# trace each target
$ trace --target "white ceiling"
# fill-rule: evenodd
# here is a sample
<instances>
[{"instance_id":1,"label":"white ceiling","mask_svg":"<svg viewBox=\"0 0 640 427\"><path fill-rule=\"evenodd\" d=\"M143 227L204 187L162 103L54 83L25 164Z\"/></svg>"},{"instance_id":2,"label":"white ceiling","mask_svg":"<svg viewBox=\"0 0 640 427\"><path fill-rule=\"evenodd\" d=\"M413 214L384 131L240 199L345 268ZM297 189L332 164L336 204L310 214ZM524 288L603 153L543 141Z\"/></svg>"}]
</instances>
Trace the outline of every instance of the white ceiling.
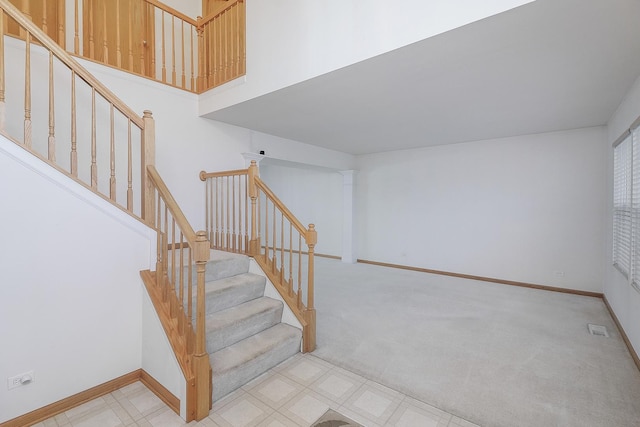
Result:
<instances>
[{"instance_id":1,"label":"white ceiling","mask_svg":"<svg viewBox=\"0 0 640 427\"><path fill-rule=\"evenodd\" d=\"M352 154L362 154L602 125L606 123L640 72L640 0L538 0L526 5L266 95L211 113L207 117L262 132Z\"/></svg>"}]
</instances>

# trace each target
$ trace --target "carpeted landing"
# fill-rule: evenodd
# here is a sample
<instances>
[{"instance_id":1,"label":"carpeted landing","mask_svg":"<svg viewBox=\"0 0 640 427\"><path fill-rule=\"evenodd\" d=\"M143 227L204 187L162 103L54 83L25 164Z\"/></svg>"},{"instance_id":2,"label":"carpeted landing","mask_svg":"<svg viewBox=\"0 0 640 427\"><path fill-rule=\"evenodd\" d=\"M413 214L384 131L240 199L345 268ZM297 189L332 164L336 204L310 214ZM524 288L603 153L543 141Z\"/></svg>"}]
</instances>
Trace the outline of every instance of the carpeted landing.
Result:
<instances>
[{"instance_id":1,"label":"carpeted landing","mask_svg":"<svg viewBox=\"0 0 640 427\"><path fill-rule=\"evenodd\" d=\"M601 299L496 284L362 264L345 264L336 260L316 258L317 348L314 355L483 426L510 427L523 426L636 427L640 425L640 374ZM588 323L607 326L610 338L588 334Z\"/></svg>"}]
</instances>

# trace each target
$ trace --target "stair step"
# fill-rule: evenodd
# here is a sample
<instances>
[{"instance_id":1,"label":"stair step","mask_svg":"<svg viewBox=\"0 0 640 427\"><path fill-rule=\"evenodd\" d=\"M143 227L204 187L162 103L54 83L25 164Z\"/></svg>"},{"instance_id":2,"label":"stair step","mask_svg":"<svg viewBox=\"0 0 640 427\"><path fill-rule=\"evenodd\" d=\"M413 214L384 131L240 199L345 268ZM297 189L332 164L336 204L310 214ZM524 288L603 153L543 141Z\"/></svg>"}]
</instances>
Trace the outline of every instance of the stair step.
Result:
<instances>
[{"instance_id":1,"label":"stair step","mask_svg":"<svg viewBox=\"0 0 640 427\"><path fill-rule=\"evenodd\" d=\"M266 282L265 277L251 273L246 273L210 282L205 284L206 302L206 316L215 313L263 296ZM194 293L194 304L195 302L195 291Z\"/></svg>"},{"instance_id":2,"label":"stair step","mask_svg":"<svg viewBox=\"0 0 640 427\"><path fill-rule=\"evenodd\" d=\"M213 372L213 400L216 401L287 359L300 351L302 332L298 329L284 323L280 323L272 327L232 345L210 355L210 361Z\"/></svg>"},{"instance_id":3,"label":"stair step","mask_svg":"<svg viewBox=\"0 0 640 427\"><path fill-rule=\"evenodd\" d=\"M206 263L205 282L215 281L249 272L250 259L246 255L238 254L215 250L210 250L210 260ZM183 267L184 277L188 277L188 264L189 250L183 250L182 255L184 259ZM168 251L168 262L169 260L168 273L171 277L172 251ZM176 249L176 259L174 262L179 266L180 251ZM195 281L196 273L196 265L191 265L192 275Z\"/></svg>"},{"instance_id":4,"label":"stair step","mask_svg":"<svg viewBox=\"0 0 640 427\"><path fill-rule=\"evenodd\" d=\"M207 336L206 345L207 353L213 353L278 324L281 320L283 305L281 301L266 297L261 297L212 314L206 317L206 331Z\"/></svg>"}]
</instances>

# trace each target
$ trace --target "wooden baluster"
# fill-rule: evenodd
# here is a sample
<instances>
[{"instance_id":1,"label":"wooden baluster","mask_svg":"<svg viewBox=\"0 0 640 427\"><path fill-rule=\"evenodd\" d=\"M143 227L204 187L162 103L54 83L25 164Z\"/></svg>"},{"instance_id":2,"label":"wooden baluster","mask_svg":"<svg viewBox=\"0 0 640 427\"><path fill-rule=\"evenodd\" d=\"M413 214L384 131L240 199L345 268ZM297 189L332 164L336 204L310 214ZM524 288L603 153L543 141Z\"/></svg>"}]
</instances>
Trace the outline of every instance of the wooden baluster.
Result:
<instances>
[{"instance_id":1,"label":"wooden baluster","mask_svg":"<svg viewBox=\"0 0 640 427\"><path fill-rule=\"evenodd\" d=\"M110 199L115 202L116 198L116 191L115 160L115 133L114 112L114 108L113 104L110 104Z\"/></svg>"},{"instance_id":2,"label":"wooden baluster","mask_svg":"<svg viewBox=\"0 0 640 427\"><path fill-rule=\"evenodd\" d=\"M145 9L146 3L143 3L141 14L145 16L140 17L141 22L140 29L140 74L145 75L146 68L145 65L145 49L147 45L147 41L145 39L146 36L144 32L144 27L143 23L145 22L146 13ZM153 45L152 48L153 50Z\"/></svg>"},{"instance_id":3,"label":"wooden baluster","mask_svg":"<svg viewBox=\"0 0 640 427\"><path fill-rule=\"evenodd\" d=\"M251 224L250 233L249 254L256 257L259 253L258 237L259 233L259 222L257 216L257 188L255 182L255 178L257 175L257 164L255 160L252 160L247 172L247 178L248 196L251 201L251 215L250 220Z\"/></svg>"},{"instance_id":4,"label":"wooden baluster","mask_svg":"<svg viewBox=\"0 0 640 427\"><path fill-rule=\"evenodd\" d=\"M55 107L54 98L54 89L53 66L53 54L50 50L49 55L49 123L48 146L48 159L54 163L56 159L55 152L55 115L54 111Z\"/></svg>"},{"instance_id":5,"label":"wooden baluster","mask_svg":"<svg viewBox=\"0 0 640 427\"><path fill-rule=\"evenodd\" d=\"M75 0L74 3L74 52L76 55L80 55L79 42L79 0Z\"/></svg>"},{"instance_id":6,"label":"wooden baluster","mask_svg":"<svg viewBox=\"0 0 640 427\"><path fill-rule=\"evenodd\" d=\"M241 27L239 33L240 37L241 55L240 63L241 67L240 74L243 75L246 73L246 11L244 1L239 3L239 7L241 12Z\"/></svg>"},{"instance_id":7,"label":"wooden baluster","mask_svg":"<svg viewBox=\"0 0 640 427\"><path fill-rule=\"evenodd\" d=\"M215 68L213 76L213 86L219 85L221 81L222 72L223 54L223 43L224 43L222 31L222 25L219 17L215 21L215 41L214 45L215 53Z\"/></svg>"},{"instance_id":8,"label":"wooden baluster","mask_svg":"<svg viewBox=\"0 0 640 427\"><path fill-rule=\"evenodd\" d=\"M92 103L91 110L92 112L91 127L91 185L92 189L97 190L97 175L96 152L96 116L95 93L95 88L92 88Z\"/></svg>"},{"instance_id":9,"label":"wooden baluster","mask_svg":"<svg viewBox=\"0 0 640 427\"><path fill-rule=\"evenodd\" d=\"M297 300L297 306L298 310L301 310L302 304L302 293L301 289L302 285L302 253L301 249L302 245L301 240L302 242L302 236L303 235L299 234L298 249L298 271L297 294L296 293Z\"/></svg>"},{"instance_id":10,"label":"wooden baluster","mask_svg":"<svg viewBox=\"0 0 640 427\"><path fill-rule=\"evenodd\" d=\"M163 242L162 233L160 229L156 232L157 236L157 246L156 250L157 254L156 269L156 284L157 286L161 284L164 276L162 258L162 248ZM157 203L158 209L154 216L157 215L156 224L162 224L161 220L160 195L158 191L157 198Z\"/></svg>"},{"instance_id":11,"label":"wooden baluster","mask_svg":"<svg viewBox=\"0 0 640 427\"><path fill-rule=\"evenodd\" d=\"M273 210L273 219L272 223L273 231L273 237L272 248L273 260L272 269L273 273L275 273L277 269L277 258L276 243L277 239L276 230L276 206L274 202L272 200Z\"/></svg>"},{"instance_id":12,"label":"wooden baluster","mask_svg":"<svg viewBox=\"0 0 640 427\"><path fill-rule=\"evenodd\" d=\"M212 88L215 84L215 80L216 62L215 63L216 55L215 32L215 21L211 21L208 25L209 35L209 42L207 52L207 54L210 57L209 68L208 88Z\"/></svg>"},{"instance_id":13,"label":"wooden baluster","mask_svg":"<svg viewBox=\"0 0 640 427\"><path fill-rule=\"evenodd\" d=\"M236 179L235 175L231 177L232 181L232 230L233 234L232 235L232 249L235 253L237 250L237 241L236 218L236 192L235 183Z\"/></svg>"},{"instance_id":14,"label":"wooden baluster","mask_svg":"<svg viewBox=\"0 0 640 427\"><path fill-rule=\"evenodd\" d=\"M164 272L163 281L163 289L162 296L163 302L167 303L168 295L169 280L168 275L168 235L169 231L168 224L168 209L165 203L164 206L164 241L162 245L163 255L163 274Z\"/></svg>"},{"instance_id":15,"label":"wooden baluster","mask_svg":"<svg viewBox=\"0 0 640 427\"><path fill-rule=\"evenodd\" d=\"M310 352L314 350L316 345L316 311L314 307L314 249L317 242L317 234L314 224L309 224L308 230L305 239L308 246L308 259L307 304L306 309L304 313L307 324L303 331L303 352Z\"/></svg>"},{"instance_id":16,"label":"wooden baluster","mask_svg":"<svg viewBox=\"0 0 640 427\"><path fill-rule=\"evenodd\" d=\"M198 16L197 20L198 24L196 28L197 35L198 41L197 45L198 51L198 65L197 84L196 91L200 92L204 91L205 56L204 35L204 29L202 25L201 26L202 17Z\"/></svg>"},{"instance_id":17,"label":"wooden baluster","mask_svg":"<svg viewBox=\"0 0 640 427\"><path fill-rule=\"evenodd\" d=\"M182 58L181 75L181 88L186 89L186 85L185 64L185 50L184 29L184 22L185 21L181 20L181 54Z\"/></svg>"},{"instance_id":18,"label":"wooden baluster","mask_svg":"<svg viewBox=\"0 0 640 427\"><path fill-rule=\"evenodd\" d=\"M94 26L94 22L93 1L88 1L89 9L88 15L89 17L89 51L90 59L95 59L95 48L94 33L95 29Z\"/></svg>"},{"instance_id":19,"label":"wooden baluster","mask_svg":"<svg viewBox=\"0 0 640 427\"><path fill-rule=\"evenodd\" d=\"M178 301L179 303L177 308L178 316L178 327L181 334L184 335L185 331L184 312L183 308L184 302L184 249L184 237L182 231L180 231L179 263L179 290Z\"/></svg>"},{"instance_id":20,"label":"wooden baluster","mask_svg":"<svg viewBox=\"0 0 640 427\"><path fill-rule=\"evenodd\" d=\"M106 64L110 63L109 62L108 46L107 39L107 16L106 1L104 1L103 4L103 62Z\"/></svg>"},{"instance_id":21,"label":"wooden baluster","mask_svg":"<svg viewBox=\"0 0 640 427\"><path fill-rule=\"evenodd\" d=\"M280 283L282 284L284 280L284 226L284 213L281 212L281 238L280 245L281 243L280 254Z\"/></svg>"},{"instance_id":22,"label":"wooden baluster","mask_svg":"<svg viewBox=\"0 0 640 427\"><path fill-rule=\"evenodd\" d=\"M289 240L289 276L288 280L287 289L289 297L292 297L293 293L293 237L292 239L293 231L293 226L291 222L289 222L290 227L289 234L290 239Z\"/></svg>"},{"instance_id":23,"label":"wooden baluster","mask_svg":"<svg viewBox=\"0 0 640 427\"><path fill-rule=\"evenodd\" d=\"M30 0L22 0L22 6L21 11L22 11L24 15L26 15L27 19L32 20L32 18L30 12ZM21 26L20 27L20 37L23 38L25 37L27 33L26 29Z\"/></svg>"},{"instance_id":24,"label":"wooden baluster","mask_svg":"<svg viewBox=\"0 0 640 427\"><path fill-rule=\"evenodd\" d=\"M216 229L215 238L216 247L220 248L220 233L221 211L220 202L221 192L219 191L220 185L220 178L216 176L215 181L215 218L216 226L215 224Z\"/></svg>"},{"instance_id":25,"label":"wooden baluster","mask_svg":"<svg viewBox=\"0 0 640 427\"><path fill-rule=\"evenodd\" d=\"M133 212L133 200L132 177L132 150L131 127L131 118L128 121L128 155L127 190L127 209L129 212Z\"/></svg>"},{"instance_id":26,"label":"wooden baluster","mask_svg":"<svg viewBox=\"0 0 640 427\"><path fill-rule=\"evenodd\" d=\"M176 62L176 58L175 37L175 18L171 16L171 36L172 48L171 46L172 52L172 78L171 82L172 84L177 86Z\"/></svg>"},{"instance_id":27,"label":"wooden baluster","mask_svg":"<svg viewBox=\"0 0 640 427\"><path fill-rule=\"evenodd\" d=\"M244 180L245 185L244 196L245 205L244 220L244 227L245 225L244 234L244 253L250 253L249 244L250 237L249 232L249 224L250 220L248 208L249 206L249 202L250 198L248 188L248 175L245 175Z\"/></svg>"},{"instance_id":28,"label":"wooden baluster","mask_svg":"<svg viewBox=\"0 0 640 427\"><path fill-rule=\"evenodd\" d=\"M229 11L224 11L221 17L221 40L223 51L222 53L223 57L222 68L223 66L222 79L220 83L226 82L229 77L229 45L231 42L228 23L229 15Z\"/></svg>"},{"instance_id":29,"label":"wooden baluster","mask_svg":"<svg viewBox=\"0 0 640 427\"><path fill-rule=\"evenodd\" d=\"M227 177L225 181L226 181L226 214L225 218L226 220L225 224L226 248L227 250L231 248L231 241L230 243L231 235L231 228L230 226L231 222L230 207L231 209L230 202L230 177Z\"/></svg>"},{"instance_id":30,"label":"wooden baluster","mask_svg":"<svg viewBox=\"0 0 640 427\"><path fill-rule=\"evenodd\" d=\"M190 88L193 91L197 91L195 78L194 75L194 54L193 39L194 37L193 32L193 28L191 25L189 30L190 46L190 71L191 75Z\"/></svg>"},{"instance_id":31,"label":"wooden baluster","mask_svg":"<svg viewBox=\"0 0 640 427\"><path fill-rule=\"evenodd\" d=\"M149 53L150 55L150 60L151 64L149 72L150 77L156 78L156 50L155 45L152 45ZM147 23L155 21L155 9L150 3L147 7ZM154 35L155 33L155 25L154 28ZM155 41L155 34L154 36L153 36ZM146 24L149 25L151 24Z\"/></svg>"},{"instance_id":32,"label":"wooden baluster","mask_svg":"<svg viewBox=\"0 0 640 427\"><path fill-rule=\"evenodd\" d=\"M116 0L116 24L115 22L116 27L116 64L119 69L123 68L122 67L121 43L120 28L120 0Z\"/></svg>"},{"instance_id":33,"label":"wooden baluster","mask_svg":"<svg viewBox=\"0 0 640 427\"><path fill-rule=\"evenodd\" d=\"M5 21L4 10L0 8L0 132L5 130L6 113L5 94L5 52L4 45Z\"/></svg>"},{"instance_id":34,"label":"wooden baluster","mask_svg":"<svg viewBox=\"0 0 640 427\"><path fill-rule=\"evenodd\" d=\"M129 52L128 71L134 72L134 64L133 43L133 30L132 25L133 17L132 8L133 2L129 1L128 4L128 46Z\"/></svg>"},{"instance_id":35,"label":"wooden baluster","mask_svg":"<svg viewBox=\"0 0 640 427\"><path fill-rule=\"evenodd\" d=\"M77 128L76 105L76 78L75 71L71 71L71 149L70 160L71 172L72 176L77 177L78 173L78 169L77 148Z\"/></svg>"},{"instance_id":36,"label":"wooden baluster","mask_svg":"<svg viewBox=\"0 0 640 427\"><path fill-rule=\"evenodd\" d=\"M30 52L31 34L27 32L26 35L25 60L25 108L24 131L24 145L31 149L32 143L32 134L31 111L31 76L30 63L31 57Z\"/></svg>"},{"instance_id":37,"label":"wooden baluster","mask_svg":"<svg viewBox=\"0 0 640 427\"><path fill-rule=\"evenodd\" d=\"M161 49L162 56L161 58L162 62L161 67L162 77L162 81L166 83L166 68L165 37L165 13L163 10L161 13L161 38L162 42Z\"/></svg>"},{"instance_id":38,"label":"wooden baluster","mask_svg":"<svg viewBox=\"0 0 640 427\"><path fill-rule=\"evenodd\" d=\"M41 28L44 33L48 35L47 13L46 6L46 1L43 1L42 9L43 11L42 23Z\"/></svg>"},{"instance_id":39,"label":"wooden baluster","mask_svg":"<svg viewBox=\"0 0 640 427\"><path fill-rule=\"evenodd\" d=\"M178 275L176 261L176 224L175 219L176 218L172 217L171 226L172 224L171 255L171 272L170 285L171 285L169 298L170 304L170 314L172 318L177 318L177 308L175 303L176 295L177 290L176 285Z\"/></svg>"},{"instance_id":40,"label":"wooden baluster","mask_svg":"<svg viewBox=\"0 0 640 427\"><path fill-rule=\"evenodd\" d=\"M268 200L265 195L265 224L264 228L265 238L265 262L268 264L270 260L269 257L270 246L269 241L269 217Z\"/></svg>"},{"instance_id":41,"label":"wooden baluster","mask_svg":"<svg viewBox=\"0 0 640 427\"><path fill-rule=\"evenodd\" d=\"M210 183L210 179L204 179L205 183L205 225L209 240L212 241L211 226L210 221L211 217L210 206L210 190L211 192ZM201 178L203 177L204 171L201 171Z\"/></svg>"},{"instance_id":42,"label":"wooden baluster","mask_svg":"<svg viewBox=\"0 0 640 427\"><path fill-rule=\"evenodd\" d=\"M65 26L64 27L65 19L65 8L60 6L57 7L58 17L57 15L58 26L57 43L64 49L66 49L66 45Z\"/></svg>"},{"instance_id":43,"label":"wooden baluster","mask_svg":"<svg viewBox=\"0 0 640 427\"><path fill-rule=\"evenodd\" d=\"M192 268L193 260L191 248L189 245L188 252L188 258L189 262L188 268L188 272L187 303L187 315L188 331L193 331L193 326L192 322L193 314L193 285ZM189 332L187 335L187 349L188 353L192 354L194 349L193 335Z\"/></svg>"}]
</instances>

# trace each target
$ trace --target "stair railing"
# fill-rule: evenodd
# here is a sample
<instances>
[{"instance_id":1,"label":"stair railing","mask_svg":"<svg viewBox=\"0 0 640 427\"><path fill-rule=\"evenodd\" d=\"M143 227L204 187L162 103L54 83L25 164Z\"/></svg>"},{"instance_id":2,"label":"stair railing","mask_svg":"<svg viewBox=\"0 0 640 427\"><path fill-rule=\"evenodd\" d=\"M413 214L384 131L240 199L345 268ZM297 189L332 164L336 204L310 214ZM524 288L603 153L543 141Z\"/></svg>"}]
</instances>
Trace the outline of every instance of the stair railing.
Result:
<instances>
[{"instance_id":1,"label":"stair railing","mask_svg":"<svg viewBox=\"0 0 640 427\"><path fill-rule=\"evenodd\" d=\"M155 200L154 224L157 232L157 256L155 273L144 271L140 274L148 290L187 382L187 422L195 419L199 420L207 416L211 407L211 369L205 341L205 267L210 255L206 231L195 232L189 223L154 166L148 166L149 180ZM196 295L192 295L195 284Z\"/></svg>"},{"instance_id":2,"label":"stair railing","mask_svg":"<svg viewBox=\"0 0 640 427\"><path fill-rule=\"evenodd\" d=\"M55 168L138 219L145 220L153 202L147 195L150 189L146 177L146 165L154 165L155 151L154 122L150 110L140 117L7 0L0 0L0 34L4 34L9 25L19 28L20 38L0 36L0 132Z\"/></svg>"},{"instance_id":3,"label":"stair railing","mask_svg":"<svg viewBox=\"0 0 640 427\"><path fill-rule=\"evenodd\" d=\"M316 340L316 312L314 306L314 249L317 242L317 233L313 224L306 227L296 218L259 177L257 164L253 161L248 169L209 173L202 171L199 178L205 182L206 227L211 249L247 254L253 257L263 270L297 318L303 327L303 352L309 352L315 350Z\"/></svg>"},{"instance_id":4,"label":"stair railing","mask_svg":"<svg viewBox=\"0 0 640 427\"><path fill-rule=\"evenodd\" d=\"M73 22L66 25L64 8L59 6L56 16L47 17L47 11L38 12L38 22L33 23L55 38L60 46L78 56L158 81L171 86L197 93L213 88L245 74L246 51L245 46L245 0L232 0L221 2L204 17L192 18L157 0L66 0L67 6L73 4ZM21 4L22 12L30 16L38 5L24 0ZM52 28L52 18L56 18L57 28ZM73 46L65 40L73 38Z\"/></svg>"}]
</instances>

